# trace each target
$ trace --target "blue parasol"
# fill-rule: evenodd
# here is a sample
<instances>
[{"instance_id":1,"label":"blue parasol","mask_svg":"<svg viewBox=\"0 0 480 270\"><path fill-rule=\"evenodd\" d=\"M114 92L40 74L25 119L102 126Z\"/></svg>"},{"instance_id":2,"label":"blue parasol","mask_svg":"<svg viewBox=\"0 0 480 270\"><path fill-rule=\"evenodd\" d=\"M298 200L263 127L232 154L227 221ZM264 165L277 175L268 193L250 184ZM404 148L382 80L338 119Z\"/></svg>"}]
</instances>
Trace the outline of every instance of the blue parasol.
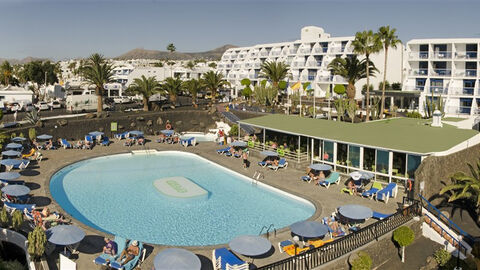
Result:
<instances>
[{"instance_id":1,"label":"blue parasol","mask_svg":"<svg viewBox=\"0 0 480 270\"><path fill-rule=\"evenodd\" d=\"M19 166L20 164L24 162L29 162L25 160L11 159L2 159L4 160L0 160L0 164L6 166Z\"/></svg>"},{"instance_id":2,"label":"blue parasol","mask_svg":"<svg viewBox=\"0 0 480 270\"><path fill-rule=\"evenodd\" d=\"M312 164L308 167L314 170L321 171L327 171L332 169L332 166L331 166L327 164L315 163L316 164Z\"/></svg>"},{"instance_id":3,"label":"blue parasol","mask_svg":"<svg viewBox=\"0 0 480 270\"><path fill-rule=\"evenodd\" d=\"M104 133L99 131L94 131L92 132L91 132L88 134L95 137L104 135Z\"/></svg>"},{"instance_id":4,"label":"blue parasol","mask_svg":"<svg viewBox=\"0 0 480 270\"><path fill-rule=\"evenodd\" d=\"M341 215L346 218L356 220L363 220L372 217L373 213L373 211L369 208L365 206L353 204L349 204L351 205L346 205L339 207L338 211L340 215Z\"/></svg>"},{"instance_id":5,"label":"blue parasol","mask_svg":"<svg viewBox=\"0 0 480 270\"><path fill-rule=\"evenodd\" d=\"M46 235L49 242L58 245L66 246L75 244L79 242L85 237L85 233L77 227L73 225L58 225L51 228L46 231Z\"/></svg>"},{"instance_id":6,"label":"blue parasol","mask_svg":"<svg viewBox=\"0 0 480 270\"><path fill-rule=\"evenodd\" d=\"M161 130L161 133L167 136L170 136L174 134L174 130L170 130L164 129L166 130Z\"/></svg>"},{"instance_id":7,"label":"blue parasol","mask_svg":"<svg viewBox=\"0 0 480 270\"><path fill-rule=\"evenodd\" d=\"M6 149L19 149L23 147L21 144L15 143L10 143L6 145Z\"/></svg>"},{"instance_id":8,"label":"blue parasol","mask_svg":"<svg viewBox=\"0 0 480 270\"><path fill-rule=\"evenodd\" d=\"M235 141L230 144L233 147L246 147L247 145L247 143L242 141Z\"/></svg>"},{"instance_id":9,"label":"blue parasol","mask_svg":"<svg viewBox=\"0 0 480 270\"><path fill-rule=\"evenodd\" d=\"M271 249L272 245L267 239L260 236L250 235L242 235L233 239L229 242L229 246L233 251L241 254L247 256L258 256L267 253Z\"/></svg>"},{"instance_id":10,"label":"blue parasol","mask_svg":"<svg viewBox=\"0 0 480 270\"><path fill-rule=\"evenodd\" d=\"M22 137L15 137L10 140L13 142L22 142L27 140L26 138Z\"/></svg>"},{"instance_id":11,"label":"blue parasol","mask_svg":"<svg viewBox=\"0 0 480 270\"><path fill-rule=\"evenodd\" d=\"M201 269L201 262L199 258L193 253L187 250L178 248L170 248L162 251L157 254L154 260L154 270L168 270L172 269L181 270L192 270Z\"/></svg>"},{"instance_id":12,"label":"blue parasol","mask_svg":"<svg viewBox=\"0 0 480 270\"><path fill-rule=\"evenodd\" d=\"M21 152L12 150L9 150L1 152L2 156L6 156L13 157L20 156Z\"/></svg>"},{"instance_id":13,"label":"blue parasol","mask_svg":"<svg viewBox=\"0 0 480 270\"><path fill-rule=\"evenodd\" d=\"M14 196L17 197L26 195L30 192L30 188L24 185L7 185L1 189L2 192L10 196Z\"/></svg>"},{"instance_id":14,"label":"blue parasol","mask_svg":"<svg viewBox=\"0 0 480 270\"><path fill-rule=\"evenodd\" d=\"M44 140L48 140L53 138L53 137L52 135L44 134L43 134L38 136L37 135L37 139Z\"/></svg>"},{"instance_id":15,"label":"blue parasol","mask_svg":"<svg viewBox=\"0 0 480 270\"><path fill-rule=\"evenodd\" d=\"M133 135L135 137L139 136L143 136L144 134L143 132L136 130L132 130L134 131L130 131L128 132L131 137Z\"/></svg>"},{"instance_id":16,"label":"blue parasol","mask_svg":"<svg viewBox=\"0 0 480 270\"><path fill-rule=\"evenodd\" d=\"M261 151L260 154L266 156L278 156L278 153L277 152L269 151Z\"/></svg>"},{"instance_id":17,"label":"blue parasol","mask_svg":"<svg viewBox=\"0 0 480 270\"><path fill-rule=\"evenodd\" d=\"M309 238L314 238L321 237L328 233L328 227L325 225L321 223L314 221L302 221L292 224L290 227L292 233L302 237Z\"/></svg>"},{"instance_id":18,"label":"blue parasol","mask_svg":"<svg viewBox=\"0 0 480 270\"><path fill-rule=\"evenodd\" d=\"M1 172L0 175L0 179L3 180L13 180L19 178L21 175L17 172Z\"/></svg>"}]
</instances>

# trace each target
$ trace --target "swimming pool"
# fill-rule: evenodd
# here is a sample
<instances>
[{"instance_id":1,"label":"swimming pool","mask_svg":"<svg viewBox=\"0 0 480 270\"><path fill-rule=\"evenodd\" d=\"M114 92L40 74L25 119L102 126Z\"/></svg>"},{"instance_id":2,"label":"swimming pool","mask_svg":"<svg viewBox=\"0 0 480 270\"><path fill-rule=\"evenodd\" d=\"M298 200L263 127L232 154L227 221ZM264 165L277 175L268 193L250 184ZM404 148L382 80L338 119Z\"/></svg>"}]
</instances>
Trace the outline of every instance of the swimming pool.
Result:
<instances>
[{"instance_id":1,"label":"swimming pool","mask_svg":"<svg viewBox=\"0 0 480 270\"><path fill-rule=\"evenodd\" d=\"M174 151L166 151L153 154L124 154L95 158L75 163L63 168L53 175L50 182L50 190L53 197L70 215L89 226L108 233L155 244L186 246L210 245L226 243L239 234L258 234L264 225L274 224L277 229L308 218L315 212L315 208L310 202L263 184L253 185L248 178L194 154ZM173 177L186 178L208 192L207 196L195 198L171 198L158 191L154 183L160 179L169 179ZM181 187L172 186L181 192Z\"/></svg>"}]
</instances>

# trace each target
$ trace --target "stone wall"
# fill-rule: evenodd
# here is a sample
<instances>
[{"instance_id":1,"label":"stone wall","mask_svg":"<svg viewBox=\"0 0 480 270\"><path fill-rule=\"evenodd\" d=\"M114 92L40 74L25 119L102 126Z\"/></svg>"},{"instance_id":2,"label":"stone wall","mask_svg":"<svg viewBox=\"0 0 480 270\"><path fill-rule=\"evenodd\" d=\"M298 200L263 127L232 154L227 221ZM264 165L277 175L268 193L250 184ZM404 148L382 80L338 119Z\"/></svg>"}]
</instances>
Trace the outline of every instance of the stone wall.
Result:
<instances>
[{"instance_id":1,"label":"stone wall","mask_svg":"<svg viewBox=\"0 0 480 270\"><path fill-rule=\"evenodd\" d=\"M191 131L199 131L204 132L211 128L215 128L215 120L218 120L217 116L209 114L206 110L189 110L175 110L163 112L141 112L115 113L108 116L109 117L93 118L89 119L93 114L76 118L50 120L44 121L42 127L36 127L37 135L44 133L54 135L55 138L65 138L68 140L80 139L90 132L98 130L106 133L107 136L111 136L110 127L111 122L118 122L118 132L130 130L139 130L143 131L148 135L159 134L160 130L165 129L165 122L169 120L176 132ZM18 135L21 131L27 137L29 127L22 127L13 129L9 133L14 132Z\"/></svg>"},{"instance_id":2,"label":"stone wall","mask_svg":"<svg viewBox=\"0 0 480 270\"><path fill-rule=\"evenodd\" d=\"M415 185L415 190L419 190L418 187L420 182L425 181L425 186L423 196L429 200L441 190L444 186L443 182L449 184L451 175L458 171L462 171L470 175L470 171L467 164L469 163L475 166L480 157L480 145L475 145L464 150L445 156L431 156L424 159L415 173L416 182Z\"/></svg>"}]
</instances>

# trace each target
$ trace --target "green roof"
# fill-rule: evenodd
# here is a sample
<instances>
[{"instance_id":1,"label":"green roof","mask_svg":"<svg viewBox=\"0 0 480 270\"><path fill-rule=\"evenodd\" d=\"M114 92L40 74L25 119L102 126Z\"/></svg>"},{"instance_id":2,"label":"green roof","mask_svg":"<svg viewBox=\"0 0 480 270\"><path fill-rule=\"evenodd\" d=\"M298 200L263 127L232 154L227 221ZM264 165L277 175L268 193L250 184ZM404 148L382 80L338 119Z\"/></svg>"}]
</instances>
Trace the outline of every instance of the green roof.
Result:
<instances>
[{"instance_id":1,"label":"green roof","mask_svg":"<svg viewBox=\"0 0 480 270\"><path fill-rule=\"evenodd\" d=\"M399 118L355 124L321 119L305 118L289 115L271 114L271 115L241 120L240 123L291 134L361 145L394 150L413 153L426 154L444 151L478 134L478 132L474 130L461 129L444 123L442 128L438 127L431 127L428 120L409 118Z\"/></svg>"}]
</instances>

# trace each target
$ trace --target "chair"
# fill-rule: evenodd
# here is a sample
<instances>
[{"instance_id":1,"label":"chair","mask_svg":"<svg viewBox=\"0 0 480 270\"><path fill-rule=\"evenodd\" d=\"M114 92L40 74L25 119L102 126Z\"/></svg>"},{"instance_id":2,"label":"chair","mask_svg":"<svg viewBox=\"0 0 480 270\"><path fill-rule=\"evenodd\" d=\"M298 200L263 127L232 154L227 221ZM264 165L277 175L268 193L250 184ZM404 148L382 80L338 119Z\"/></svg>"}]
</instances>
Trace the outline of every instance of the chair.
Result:
<instances>
[{"instance_id":1,"label":"chair","mask_svg":"<svg viewBox=\"0 0 480 270\"><path fill-rule=\"evenodd\" d=\"M320 247L326 244L334 241L334 240L332 237L331 239L325 240L320 239L318 240L310 240L308 241L308 245L311 245L315 247L316 248Z\"/></svg>"},{"instance_id":2,"label":"chair","mask_svg":"<svg viewBox=\"0 0 480 270\"><path fill-rule=\"evenodd\" d=\"M341 189L340 192L341 193L348 193L350 195L354 195L353 191L350 189L346 187L345 187Z\"/></svg>"},{"instance_id":3,"label":"chair","mask_svg":"<svg viewBox=\"0 0 480 270\"><path fill-rule=\"evenodd\" d=\"M20 157L23 159L24 158L29 158L33 156L36 152L35 148L31 148L30 152L28 154L24 154Z\"/></svg>"},{"instance_id":4,"label":"chair","mask_svg":"<svg viewBox=\"0 0 480 270\"><path fill-rule=\"evenodd\" d=\"M250 265L246 262L241 260L227 249L228 248L220 248L218 249L214 249L212 252L212 258L213 266L215 270L219 269L224 270L248 270Z\"/></svg>"},{"instance_id":5,"label":"chair","mask_svg":"<svg viewBox=\"0 0 480 270\"><path fill-rule=\"evenodd\" d=\"M231 148L232 147L225 147L227 148L219 149L218 148L217 153L220 154L224 154L228 153Z\"/></svg>"},{"instance_id":6,"label":"chair","mask_svg":"<svg viewBox=\"0 0 480 270\"><path fill-rule=\"evenodd\" d=\"M280 252L281 253L285 252L285 248L289 249L287 248L290 246L295 244L291 241L289 240L285 240L283 241L278 243L278 248Z\"/></svg>"},{"instance_id":7,"label":"chair","mask_svg":"<svg viewBox=\"0 0 480 270\"><path fill-rule=\"evenodd\" d=\"M192 137L188 139L182 139L180 143L180 144L186 148L186 147L191 146L195 146L196 144L196 138L194 137Z\"/></svg>"},{"instance_id":8,"label":"chair","mask_svg":"<svg viewBox=\"0 0 480 270\"><path fill-rule=\"evenodd\" d=\"M377 192L383 188L383 185L382 187L381 183L374 181L371 186L369 190L364 191L362 194L363 197L367 197L371 199L373 199L373 196L377 194Z\"/></svg>"},{"instance_id":9,"label":"chair","mask_svg":"<svg viewBox=\"0 0 480 270\"><path fill-rule=\"evenodd\" d=\"M37 153L35 159L37 162L41 162L43 158L43 157L42 153L38 152L35 153Z\"/></svg>"},{"instance_id":10,"label":"chair","mask_svg":"<svg viewBox=\"0 0 480 270\"><path fill-rule=\"evenodd\" d=\"M25 181L21 180L8 180L0 179L0 183L4 185L24 185L25 183Z\"/></svg>"},{"instance_id":11,"label":"chair","mask_svg":"<svg viewBox=\"0 0 480 270\"><path fill-rule=\"evenodd\" d=\"M278 165L270 165L268 166L269 168L274 170L276 171L280 168L286 168L288 165L288 163L285 158L281 158L278 163Z\"/></svg>"},{"instance_id":12,"label":"chair","mask_svg":"<svg viewBox=\"0 0 480 270\"><path fill-rule=\"evenodd\" d=\"M398 187L397 184L392 182L393 183L390 183L384 188L376 193L376 200L378 201L379 199L385 201L383 202L388 203L389 198L392 197L396 197L398 191Z\"/></svg>"},{"instance_id":13,"label":"chair","mask_svg":"<svg viewBox=\"0 0 480 270\"><path fill-rule=\"evenodd\" d=\"M301 180L302 180L309 183L313 180L312 177L311 177L307 175L303 176L302 175Z\"/></svg>"},{"instance_id":14,"label":"chair","mask_svg":"<svg viewBox=\"0 0 480 270\"><path fill-rule=\"evenodd\" d=\"M72 148L72 146L67 140L62 138L61 141L61 145L62 145L64 149L71 148Z\"/></svg>"},{"instance_id":15,"label":"chair","mask_svg":"<svg viewBox=\"0 0 480 270\"><path fill-rule=\"evenodd\" d=\"M116 235L113 241L117 244L117 254L113 256L112 256L109 254L102 254L94 259L93 261L95 264L102 265L107 265L109 262L107 260L114 262L119 256L121 252L125 249L127 241L126 240L126 239Z\"/></svg>"},{"instance_id":16,"label":"chair","mask_svg":"<svg viewBox=\"0 0 480 270\"><path fill-rule=\"evenodd\" d=\"M18 169L23 170L27 168L30 163L30 160L27 160L27 162L23 162L18 165Z\"/></svg>"},{"instance_id":17,"label":"chair","mask_svg":"<svg viewBox=\"0 0 480 270\"><path fill-rule=\"evenodd\" d=\"M337 184L339 183L341 178L339 173L337 172L331 172L329 176L324 180L320 182L319 181L319 185L326 187L328 189L331 184Z\"/></svg>"},{"instance_id":18,"label":"chair","mask_svg":"<svg viewBox=\"0 0 480 270\"><path fill-rule=\"evenodd\" d=\"M101 145L104 146L108 146L110 143L110 141L108 137L104 136L101 142Z\"/></svg>"},{"instance_id":19,"label":"chair","mask_svg":"<svg viewBox=\"0 0 480 270\"><path fill-rule=\"evenodd\" d=\"M124 139L125 139L128 133L129 132L124 132L122 133L114 134L114 138L119 140Z\"/></svg>"},{"instance_id":20,"label":"chair","mask_svg":"<svg viewBox=\"0 0 480 270\"><path fill-rule=\"evenodd\" d=\"M373 218L378 220L382 220L392 215L393 214L385 214L373 211L373 215L372 216Z\"/></svg>"},{"instance_id":21,"label":"chair","mask_svg":"<svg viewBox=\"0 0 480 270\"><path fill-rule=\"evenodd\" d=\"M34 204L20 204L4 201L3 203L7 210L8 210L11 212L15 211L13 210L18 210L23 212L26 211L30 212L31 211L35 209L36 205Z\"/></svg>"},{"instance_id":22,"label":"chair","mask_svg":"<svg viewBox=\"0 0 480 270\"><path fill-rule=\"evenodd\" d=\"M138 243L139 251L138 255L133 258L135 259L133 259L124 265L122 265L119 263L115 261L111 262L110 265L111 268L122 270L130 270L134 269L143 253L145 253L145 251L143 248L143 244L139 241ZM122 251L119 251L119 255L121 252Z\"/></svg>"}]
</instances>

